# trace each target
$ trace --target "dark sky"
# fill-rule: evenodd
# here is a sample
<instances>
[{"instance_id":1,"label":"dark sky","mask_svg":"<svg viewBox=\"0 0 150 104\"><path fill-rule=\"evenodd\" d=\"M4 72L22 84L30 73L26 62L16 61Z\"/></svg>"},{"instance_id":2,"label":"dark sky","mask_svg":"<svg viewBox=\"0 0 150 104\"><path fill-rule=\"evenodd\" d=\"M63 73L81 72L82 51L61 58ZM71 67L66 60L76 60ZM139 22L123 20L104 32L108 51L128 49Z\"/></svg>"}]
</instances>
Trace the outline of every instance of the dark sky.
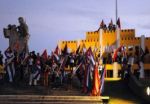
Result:
<instances>
[{"instance_id":1,"label":"dark sky","mask_svg":"<svg viewBox=\"0 0 150 104\"><path fill-rule=\"evenodd\" d=\"M109 23L112 18L115 23L115 0L0 0L0 50L5 50L8 46L8 40L3 38L3 29L5 26L6 28L8 24L14 24L18 25L18 21L17 20L20 16L24 17L29 27L30 37L29 46L31 51L34 50L41 52L45 49L47 49L49 53L52 49L53 51L56 46L59 40L77 40L82 38L83 40L85 37L85 32L88 31L93 31L97 30L102 19L106 22L104 23ZM118 0L118 16L120 17L122 26L123 29L131 28L136 29L136 36L145 35L150 37L150 0Z\"/></svg>"}]
</instances>

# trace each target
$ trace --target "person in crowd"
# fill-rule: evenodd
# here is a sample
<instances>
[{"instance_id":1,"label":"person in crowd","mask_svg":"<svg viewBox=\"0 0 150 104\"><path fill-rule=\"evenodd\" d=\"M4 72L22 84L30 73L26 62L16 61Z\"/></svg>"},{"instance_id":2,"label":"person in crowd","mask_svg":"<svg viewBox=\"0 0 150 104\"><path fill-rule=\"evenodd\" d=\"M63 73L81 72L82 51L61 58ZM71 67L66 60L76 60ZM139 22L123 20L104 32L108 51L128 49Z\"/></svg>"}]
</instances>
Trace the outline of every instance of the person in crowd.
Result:
<instances>
[{"instance_id":1,"label":"person in crowd","mask_svg":"<svg viewBox=\"0 0 150 104\"><path fill-rule=\"evenodd\" d=\"M71 52L70 56L69 61L70 59L69 67L70 65L71 75L73 72L73 70L75 62L75 58Z\"/></svg>"},{"instance_id":2,"label":"person in crowd","mask_svg":"<svg viewBox=\"0 0 150 104\"><path fill-rule=\"evenodd\" d=\"M33 64L36 64L36 60L37 56L36 57L35 51L32 51Z\"/></svg>"},{"instance_id":3,"label":"person in crowd","mask_svg":"<svg viewBox=\"0 0 150 104\"><path fill-rule=\"evenodd\" d=\"M0 50L0 80L3 79L4 68L3 65L3 55Z\"/></svg>"},{"instance_id":4,"label":"person in crowd","mask_svg":"<svg viewBox=\"0 0 150 104\"><path fill-rule=\"evenodd\" d=\"M49 65L46 65L45 68L44 73L44 77L43 75L44 79L44 86L48 87L49 83L48 84L49 80L48 79L50 72L51 69Z\"/></svg>"},{"instance_id":5,"label":"person in crowd","mask_svg":"<svg viewBox=\"0 0 150 104\"><path fill-rule=\"evenodd\" d=\"M0 52L0 65L3 65L3 55L1 51Z\"/></svg>"},{"instance_id":6,"label":"person in crowd","mask_svg":"<svg viewBox=\"0 0 150 104\"><path fill-rule=\"evenodd\" d=\"M14 60L13 62L14 58L14 54L10 47L5 51L6 61L7 61L5 65L7 67L7 71L9 78L9 82L13 82L13 80L15 75L15 71Z\"/></svg>"},{"instance_id":7,"label":"person in crowd","mask_svg":"<svg viewBox=\"0 0 150 104\"><path fill-rule=\"evenodd\" d=\"M41 65L40 61L37 61L35 65L33 67L31 71L29 82L29 85L37 85L37 81L39 81L41 74L40 76L41 72L41 67L40 63Z\"/></svg>"}]
</instances>

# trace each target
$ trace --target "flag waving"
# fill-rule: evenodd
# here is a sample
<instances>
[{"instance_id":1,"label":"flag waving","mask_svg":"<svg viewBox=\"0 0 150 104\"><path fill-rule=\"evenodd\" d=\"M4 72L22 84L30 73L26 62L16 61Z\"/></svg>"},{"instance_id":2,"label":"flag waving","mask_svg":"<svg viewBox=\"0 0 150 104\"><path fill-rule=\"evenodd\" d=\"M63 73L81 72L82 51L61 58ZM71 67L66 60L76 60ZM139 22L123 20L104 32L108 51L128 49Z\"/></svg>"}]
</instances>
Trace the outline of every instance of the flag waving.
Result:
<instances>
[{"instance_id":1,"label":"flag waving","mask_svg":"<svg viewBox=\"0 0 150 104\"><path fill-rule=\"evenodd\" d=\"M86 53L86 55L92 63L93 67L95 64L95 62L93 53L91 48L90 46Z\"/></svg>"},{"instance_id":2,"label":"flag waving","mask_svg":"<svg viewBox=\"0 0 150 104\"><path fill-rule=\"evenodd\" d=\"M59 59L60 52L58 47L59 46L57 46L54 52L54 54L53 54L57 62Z\"/></svg>"},{"instance_id":3,"label":"flag waving","mask_svg":"<svg viewBox=\"0 0 150 104\"><path fill-rule=\"evenodd\" d=\"M93 78L93 85L92 92L92 96L99 96L100 94L100 78L98 70L98 64L96 64L94 68L94 72L93 75L94 73Z\"/></svg>"},{"instance_id":4,"label":"flag waving","mask_svg":"<svg viewBox=\"0 0 150 104\"><path fill-rule=\"evenodd\" d=\"M118 28L121 29L120 17L119 19L118 17L117 24Z\"/></svg>"},{"instance_id":5,"label":"flag waving","mask_svg":"<svg viewBox=\"0 0 150 104\"><path fill-rule=\"evenodd\" d=\"M104 82L106 70L105 67L106 69L105 65L101 73L101 80L100 84L101 83L100 89L100 93L101 95L104 91L104 84L105 80Z\"/></svg>"},{"instance_id":6,"label":"flag waving","mask_svg":"<svg viewBox=\"0 0 150 104\"><path fill-rule=\"evenodd\" d=\"M102 20L100 24L100 28L103 28L104 26L104 21Z\"/></svg>"},{"instance_id":7,"label":"flag waving","mask_svg":"<svg viewBox=\"0 0 150 104\"><path fill-rule=\"evenodd\" d=\"M63 55L64 55L68 54L68 48L67 43L62 51Z\"/></svg>"},{"instance_id":8,"label":"flag waving","mask_svg":"<svg viewBox=\"0 0 150 104\"><path fill-rule=\"evenodd\" d=\"M80 48L80 44L76 51L76 54L79 54Z\"/></svg>"},{"instance_id":9,"label":"flag waving","mask_svg":"<svg viewBox=\"0 0 150 104\"><path fill-rule=\"evenodd\" d=\"M59 55L60 53L58 45L57 46L54 52L55 54Z\"/></svg>"},{"instance_id":10,"label":"flag waving","mask_svg":"<svg viewBox=\"0 0 150 104\"><path fill-rule=\"evenodd\" d=\"M42 56L42 57L44 60L45 62L48 58L47 50L45 49L41 56Z\"/></svg>"}]
</instances>

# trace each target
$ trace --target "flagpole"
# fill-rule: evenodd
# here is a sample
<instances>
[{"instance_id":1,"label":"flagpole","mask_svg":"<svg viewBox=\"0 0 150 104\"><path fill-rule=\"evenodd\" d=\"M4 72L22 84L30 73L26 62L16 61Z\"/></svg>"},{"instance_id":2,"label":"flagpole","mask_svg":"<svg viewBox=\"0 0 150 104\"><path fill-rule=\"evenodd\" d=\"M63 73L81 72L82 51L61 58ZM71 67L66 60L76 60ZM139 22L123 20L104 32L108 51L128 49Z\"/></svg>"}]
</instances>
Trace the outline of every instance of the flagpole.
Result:
<instances>
[{"instance_id":1,"label":"flagpole","mask_svg":"<svg viewBox=\"0 0 150 104\"><path fill-rule=\"evenodd\" d=\"M117 25L118 13L118 1L116 0L115 4L116 6L116 27Z\"/></svg>"},{"instance_id":2,"label":"flagpole","mask_svg":"<svg viewBox=\"0 0 150 104\"><path fill-rule=\"evenodd\" d=\"M118 22L118 1L116 0L115 4L116 8L116 12L115 10L116 14L115 13L116 16L116 51L120 46L120 29L117 22ZM118 64L119 63L115 62L113 64L113 78L118 78Z\"/></svg>"},{"instance_id":3,"label":"flagpole","mask_svg":"<svg viewBox=\"0 0 150 104\"><path fill-rule=\"evenodd\" d=\"M116 0L116 48L119 48L120 46L120 28L117 23L118 19L118 0Z\"/></svg>"}]
</instances>

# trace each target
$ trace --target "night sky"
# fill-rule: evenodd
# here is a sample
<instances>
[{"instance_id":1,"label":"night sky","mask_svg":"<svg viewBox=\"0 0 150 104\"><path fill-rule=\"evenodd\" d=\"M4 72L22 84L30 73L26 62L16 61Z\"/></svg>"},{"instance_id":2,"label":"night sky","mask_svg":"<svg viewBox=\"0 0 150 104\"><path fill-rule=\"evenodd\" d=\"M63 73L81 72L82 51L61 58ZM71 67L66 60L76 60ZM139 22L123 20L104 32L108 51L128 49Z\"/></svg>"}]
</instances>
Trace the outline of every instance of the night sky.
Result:
<instances>
[{"instance_id":1,"label":"night sky","mask_svg":"<svg viewBox=\"0 0 150 104\"><path fill-rule=\"evenodd\" d=\"M29 47L31 51L34 50L41 52L45 49L47 49L49 53L53 50L54 50L59 40L72 40L85 39L85 32L88 31L93 31L97 30L102 19L103 19L106 24L110 23L111 18L115 24L115 0L0 0L0 50L4 51L8 46L8 40L3 37L3 29L5 26L6 28L8 24L14 24L19 25L17 20L20 16L24 17L29 27L29 32L31 36L30 35ZM145 35L150 37L150 0L118 0L118 16L119 16L121 20L122 28L127 29L129 28L136 29L136 36Z\"/></svg>"}]
</instances>

